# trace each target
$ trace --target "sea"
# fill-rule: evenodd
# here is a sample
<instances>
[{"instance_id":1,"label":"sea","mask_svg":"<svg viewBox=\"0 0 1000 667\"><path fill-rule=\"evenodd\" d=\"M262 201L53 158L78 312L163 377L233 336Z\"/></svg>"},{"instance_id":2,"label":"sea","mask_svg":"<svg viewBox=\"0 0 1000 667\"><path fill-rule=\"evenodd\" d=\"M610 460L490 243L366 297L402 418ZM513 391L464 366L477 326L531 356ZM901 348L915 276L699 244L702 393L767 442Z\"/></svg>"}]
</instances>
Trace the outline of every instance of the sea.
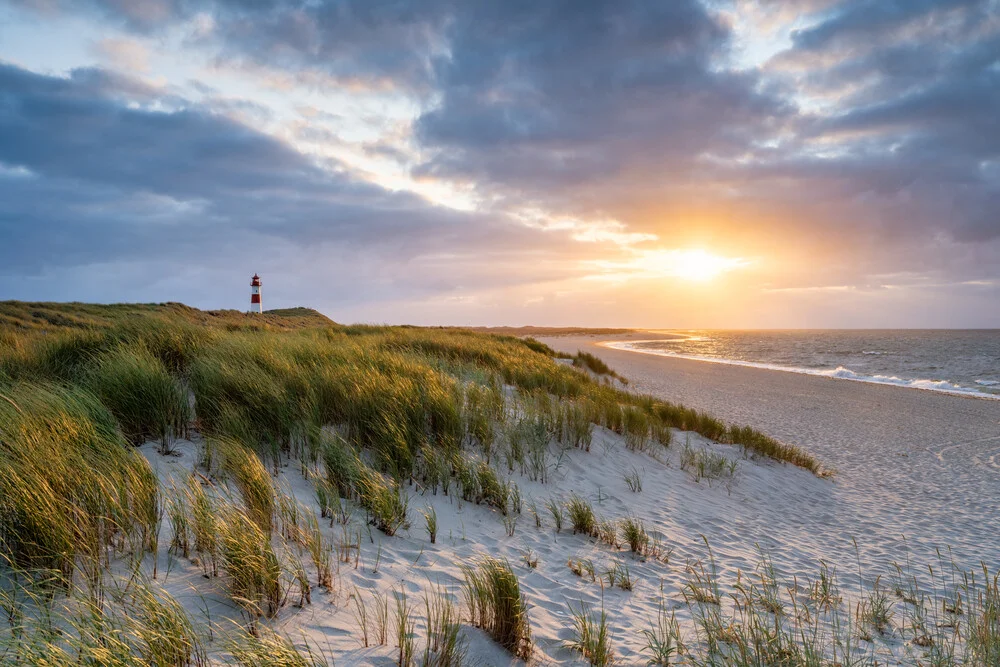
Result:
<instances>
[{"instance_id":1,"label":"sea","mask_svg":"<svg viewBox=\"0 0 1000 667\"><path fill-rule=\"evenodd\" d=\"M1000 399L1000 330L761 330L747 331L725 330L654 331L648 340L614 341L605 344L611 347L639 352L838 378L855 381L898 385L928 390Z\"/></svg>"}]
</instances>

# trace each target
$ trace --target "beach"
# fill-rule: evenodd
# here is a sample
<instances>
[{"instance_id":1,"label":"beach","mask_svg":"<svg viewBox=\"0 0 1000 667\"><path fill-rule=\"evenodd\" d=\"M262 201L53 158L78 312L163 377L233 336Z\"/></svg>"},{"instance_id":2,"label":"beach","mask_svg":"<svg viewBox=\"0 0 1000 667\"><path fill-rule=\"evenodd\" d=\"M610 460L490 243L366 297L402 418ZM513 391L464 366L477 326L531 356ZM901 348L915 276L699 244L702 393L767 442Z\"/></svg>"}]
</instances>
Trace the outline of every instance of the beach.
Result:
<instances>
[{"instance_id":1,"label":"beach","mask_svg":"<svg viewBox=\"0 0 1000 667\"><path fill-rule=\"evenodd\" d=\"M713 413L726 421L748 424L782 440L803 447L837 472L828 488L818 495L795 497L784 487L762 489L738 524L719 528L719 539L761 540L793 561L805 551L819 558L842 560L848 567L854 557L851 539L856 538L863 565L876 566L909 557L924 565L937 548L952 549L957 559L971 564L1000 562L1000 519L995 511L1000 498L1000 401L964 397L929 391L616 350L599 344L604 341L648 337L647 333L628 336L581 336L541 338L555 350L574 353L579 349L597 355L629 380L630 389Z\"/></svg>"}]
</instances>

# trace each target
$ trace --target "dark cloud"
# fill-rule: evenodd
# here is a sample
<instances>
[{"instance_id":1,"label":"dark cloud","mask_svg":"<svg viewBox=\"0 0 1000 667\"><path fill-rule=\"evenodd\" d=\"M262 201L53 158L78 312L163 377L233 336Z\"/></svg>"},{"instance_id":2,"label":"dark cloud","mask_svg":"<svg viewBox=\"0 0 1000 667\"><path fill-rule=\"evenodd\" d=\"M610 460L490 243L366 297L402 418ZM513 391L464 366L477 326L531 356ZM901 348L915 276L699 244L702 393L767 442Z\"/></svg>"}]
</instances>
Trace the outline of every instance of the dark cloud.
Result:
<instances>
[{"instance_id":1,"label":"dark cloud","mask_svg":"<svg viewBox=\"0 0 1000 667\"><path fill-rule=\"evenodd\" d=\"M528 206L579 217L620 219L636 231L654 232L672 240L688 220L669 214L672 207L700 205L700 198L718 199L718 192L693 194L704 187L705 161L742 157L751 146L776 134L795 114L795 105L770 93L756 72L738 72L726 67L732 44L728 25L695 0L666 3L635 0L624 2L552 3L485 3L468 5L448 27L449 59L440 61L436 72L441 104L425 113L417 123L417 136L432 155L415 173L473 183L485 198L515 207ZM646 217L653 208L659 212L653 219Z\"/></svg>"},{"instance_id":2,"label":"dark cloud","mask_svg":"<svg viewBox=\"0 0 1000 667\"><path fill-rule=\"evenodd\" d=\"M206 196L213 192L230 188L251 189L255 188L278 189L310 183L321 175L286 145L222 117L183 107L172 112L128 107L127 102L137 98L144 102L158 101L152 89L115 77L97 70L77 70L67 79L37 75L11 66L0 65L0 90L4 90L4 104L0 109L0 160L52 177L74 178L131 189L143 189L185 200Z\"/></svg>"},{"instance_id":3,"label":"dark cloud","mask_svg":"<svg viewBox=\"0 0 1000 667\"><path fill-rule=\"evenodd\" d=\"M508 275L503 264L531 246L544 255L566 239L531 230L501 217L470 214L435 207L410 194L393 193L351 177L347 171L321 168L285 144L233 120L188 103L169 111L161 111L153 89L94 70L77 70L66 78L44 76L6 65L0 67L0 245L0 271L9 277L64 272L74 267L132 261L175 262L181 267L209 263L217 268L251 260L266 264L278 253L293 265L308 253L324 247L327 256L340 255L351 270L335 273L326 289L365 293L350 275L362 255L375 271L419 261L426 269L420 276L395 274L391 282L400 290L440 290L442 277L473 257L491 266L494 280L519 282L545 275L543 269Z\"/></svg>"},{"instance_id":4,"label":"dark cloud","mask_svg":"<svg viewBox=\"0 0 1000 667\"><path fill-rule=\"evenodd\" d=\"M821 146L835 146L836 154L784 172L793 179L797 173L802 187L814 192L833 177L839 184L844 206L850 206L861 225L889 232L887 241L922 239L931 246L941 234L959 242L982 242L1000 239L1000 216L997 212L1000 184L995 170L987 168L1000 157L1000 28L996 3L989 0L911 0L895 2L842 2L826 12L817 24L794 35L793 47L773 60L776 76L785 76L806 95L828 100L826 113L808 118L800 125L801 151L821 152Z\"/></svg>"},{"instance_id":5,"label":"dark cloud","mask_svg":"<svg viewBox=\"0 0 1000 667\"><path fill-rule=\"evenodd\" d=\"M806 29L795 31L792 36L796 48L816 51L838 45L854 45L865 41L869 43L895 37L900 30L918 21L926 22L945 21L952 17L947 16L952 11L983 10L974 16L962 15L957 17L965 28L971 27L969 20L987 18L990 2L981 0L851 0L839 3L825 11L826 15L818 24Z\"/></svg>"},{"instance_id":6,"label":"dark cloud","mask_svg":"<svg viewBox=\"0 0 1000 667\"><path fill-rule=\"evenodd\" d=\"M445 47L440 36L451 15L453 0L176 0L13 0L17 4L39 9L54 8L63 12L87 12L118 25L142 34L161 33L180 23L202 16L211 17L211 31L190 37L195 42L216 49L222 59L232 62L245 62L282 70L286 73L307 72L320 73L344 83L429 91L432 75L432 63Z\"/></svg>"}]
</instances>

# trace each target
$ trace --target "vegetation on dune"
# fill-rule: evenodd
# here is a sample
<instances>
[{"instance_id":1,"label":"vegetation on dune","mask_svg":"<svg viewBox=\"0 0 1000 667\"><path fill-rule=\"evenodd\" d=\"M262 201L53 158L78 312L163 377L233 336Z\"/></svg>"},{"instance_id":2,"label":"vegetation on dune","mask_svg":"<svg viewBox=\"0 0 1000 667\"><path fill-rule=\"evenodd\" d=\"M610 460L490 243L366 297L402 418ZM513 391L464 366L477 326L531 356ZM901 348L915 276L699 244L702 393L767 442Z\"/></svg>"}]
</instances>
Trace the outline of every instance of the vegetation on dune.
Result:
<instances>
[{"instance_id":1,"label":"vegetation on dune","mask_svg":"<svg viewBox=\"0 0 1000 667\"><path fill-rule=\"evenodd\" d=\"M516 656L526 659L531 655L532 647L526 602L521 592L518 580L509 563L504 560L485 556L476 567L465 566L465 594L470 623L488 633L495 641Z\"/></svg>"},{"instance_id":2,"label":"vegetation on dune","mask_svg":"<svg viewBox=\"0 0 1000 667\"><path fill-rule=\"evenodd\" d=\"M209 440L205 446L205 457L211 461L205 469L216 472L220 477L232 479L243 499L247 514L265 536L271 536L276 505L275 493L270 476L258 457L239 442L230 438L218 440Z\"/></svg>"},{"instance_id":3,"label":"vegetation on dune","mask_svg":"<svg viewBox=\"0 0 1000 667\"><path fill-rule=\"evenodd\" d=\"M69 588L70 595L63 600L51 594L52 585L64 586L67 580L53 581L45 571L33 571L30 581L7 581L0 591L0 600L7 614L16 609L14 602L34 610L41 618L24 615L9 615L0 634L0 659L5 664L68 667L76 665L100 665L104 667L129 667L140 665L203 667L209 664L204 638L179 603L154 583L140 578L129 581L110 581L105 595L95 596L92 590Z\"/></svg>"},{"instance_id":4,"label":"vegetation on dune","mask_svg":"<svg viewBox=\"0 0 1000 667\"><path fill-rule=\"evenodd\" d=\"M119 346L97 357L82 374L81 384L91 390L112 412L117 419L123 433L132 444L140 444L149 439L161 440L162 449L166 451L172 438L183 435L192 416L186 392L177 378L171 375L163 362L143 346L136 345L131 347Z\"/></svg>"},{"instance_id":5,"label":"vegetation on dune","mask_svg":"<svg viewBox=\"0 0 1000 667\"><path fill-rule=\"evenodd\" d=\"M580 652L590 665L597 667L606 667L614 663L608 624L608 617L602 605L599 613L593 612L585 602L581 602L578 608L569 607L569 613L573 628L574 637L568 644L569 648Z\"/></svg>"},{"instance_id":6,"label":"vegetation on dune","mask_svg":"<svg viewBox=\"0 0 1000 667\"><path fill-rule=\"evenodd\" d=\"M148 546L155 529L159 504L156 478L144 458L125 444L113 416L93 395L81 389L50 384L0 383L0 558L23 568L56 570L70 581L77 567L92 575L108 555L141 555Z\"/></svg>"},{"instance_id":7,"label":"vegetation on dune","mask_svg":"<svg viewBox=\"0 0 1000 667\"><path fill-rule=\"evenodd\" d=\"M587 369L598 375L603 375L611 377L618 380L626 385L628 381L617 373L600 358L590 353L582 351L579 351L571 357L574 366Z\"/></svg>"},{"instance_id":8,"label":"vegetation on dune","mask_svg":"<svg viewBox=\"0 0 1000 667\"><path fill-rule=\"evenodd\" d=\"M138 318L145 321L157 317L170 322L185 322L197 325L260 328L285 330L328 326L335 323L313 309L301 307L265 311L261 316L233 310L204 311L175 302L138 304L94 304L74 302L57 303L53 302L0 301L0 330L29 330L88 329L119 324Z\"/></svg>"},{"instance_id":9,"label":"vegetation on dune","mask_svg":"<svg viewBox=\"0 0 1000 667\"><path fill-rule=\"evenodd\" d=\"M227 646L235 664L241 667L325 667L328 663L322 656L308 647L301 651L287 638L270 631L265 631L256 635L239 634L229 639Z\"/></svg>"},{"instance_id":10,"label":"vegetation on dune","mask_svg":"<svg viewBox=\"0 0 1000 667\"><path fill-rule=\"evenodd\" d=\"M508 477L515 472L544 483L556 465L549 444L589 451L598 427L620 434L629 449L656 454L671 445L673 429L687 430L819 473L819 466L808 454L747 427L730 426L695 410L625 391L590 374L609 374L593 355L577 354L573 365L557 363L552 350L537 341L458 330L336 325L309 309L286 309L254 317L233 311L203 312L177 304L108 305L0 303L0 563L12 581L49 581L66 596L73 639L45 645L33 626L17 632L15 655L68 655L70 663L89 661L91 627L75 616L85 603L102 604L113 565L138 574L141 562L157 549L161 520L170 521L169 552L198 560L207 578L219 577L255 636L228 653L237 664L311 664L318 659L258 627L258 617L274 617L294 592L307 605L310 587L301 559L314 564L318 586L331 589L333 548L342 562L358 559L362 533L348 534L346 500L356 502L373 528L389 536L410 523L408 485L483 505L502 515L511 537L522 510L521 490ZM532 652L526 606L515 575L506 561L487 559L465 573L470 620L518 657ZM133 582L127 618L144 618L164 633L163 641L121 620L121 656L150 655L153 664L201 664L204 648L172 601ZM639 520L600 521L589 502L574 495L567 504L547 502L557 533L564 524L615 549L624 541L635 555L651 553L650 540ZM152 439L163 455L194 426L205 436L197 468L188 479L169 480L164 494L147 460L132 446ZM271 475L294 459L315 487L322 517L342 523L345 537L334 546L320 532L318 521L275 486ZM433 623L425 659L444 665L461 663L457 613L441 595L425 605ZM400 661L415 660L408 612L400 616ZM620 564L609 576L610 585L632 589L627 566ZM422 514L429 539L436 542L438 523L432 508ZM637 471L625 481L638 493L643 482ZM604 656L602 638L593 648L588 635L586 652Z\"/></svg>"},{"instance_id":11,"label":"vegetation on dune","mask_svg":"<svg viewBox=\"0 0 1000 667\"><path fill-rule=\"evenodd\" d=\"M577 411L586 419L627 436L637 448L653 440L669 445L670 427L697 432L711 439L744 447L748 452L786 461L817 472L820 466L806 453L747 427L731 427L703 413L646 396L640 396L594 382L588 376L553 362L548 349L535 341L454 330L353 326L287 330L316 317L286 314L256 318L237 313L206 313L174 304L159 306L105 306L81 311L91 327L43 336L20 334L0 361L0 369L15 377L79 382L105 398L129 437L162 436L187 418L177 387L189 384L195 395L197 415L207 430L252 438L263 453L287 449L306 437L309 425L343 424L351 441L375 452L375 467L398 477L410 474L421 445L428 442L448 448L463 438L462 411L476 412L478 405L463 405L461 383L470 376L494 378L525 393L544 393L563 400L586 399ZM110 378L127 380L149 397L129 402ZM473 423L472 437L486 445L491 437L487 418ZM601 372L609 371L597 357L581 352L574 359ZM63 306L6 302L7 312L32 312L29 306ZM483 408L484 418L497 415Z\"/></svg>"}]
</instances>

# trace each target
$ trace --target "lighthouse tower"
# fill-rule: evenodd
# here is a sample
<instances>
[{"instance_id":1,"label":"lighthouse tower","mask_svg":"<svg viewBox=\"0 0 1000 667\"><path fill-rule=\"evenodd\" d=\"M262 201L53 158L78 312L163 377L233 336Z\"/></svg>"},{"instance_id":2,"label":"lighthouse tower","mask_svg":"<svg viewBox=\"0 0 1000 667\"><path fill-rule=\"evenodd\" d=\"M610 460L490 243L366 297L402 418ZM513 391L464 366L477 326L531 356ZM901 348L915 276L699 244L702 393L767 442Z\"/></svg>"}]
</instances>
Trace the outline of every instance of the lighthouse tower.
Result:
<instances>
[{"instance_id":1,"label":"lighthouse tower","mask_svg":"<svg viewBox=\"0 0 1000 667\"><path fill-rule=\"evenodd\" d=\"M251 284L250 311L252 313L262 313L261 292L261 281L259 276L255 273L252 278Z\"/></svg>"}]
</instances>

